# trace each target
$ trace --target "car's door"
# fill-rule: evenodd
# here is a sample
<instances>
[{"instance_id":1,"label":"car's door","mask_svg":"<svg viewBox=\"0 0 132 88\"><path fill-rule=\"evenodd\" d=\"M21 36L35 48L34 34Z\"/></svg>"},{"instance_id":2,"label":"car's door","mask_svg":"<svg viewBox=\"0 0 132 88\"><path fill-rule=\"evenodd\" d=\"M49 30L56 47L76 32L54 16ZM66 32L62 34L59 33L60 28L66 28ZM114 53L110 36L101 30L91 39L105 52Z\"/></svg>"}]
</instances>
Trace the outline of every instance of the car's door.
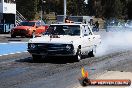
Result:
<instances>
[{"instance_id":1,"label":"car's door","mask_svg":"<svg viewBox=\"0 0 132 88\"><path fill-rule=\"evenodd\" d=\"M89 25L82 25L82 42L83 42L81 46L82 52L84 52L85 55L85 52L90 52L88 51L92 50L93 46L93 43L94 37L88 26Z\"/></svg>"}]
</instances>

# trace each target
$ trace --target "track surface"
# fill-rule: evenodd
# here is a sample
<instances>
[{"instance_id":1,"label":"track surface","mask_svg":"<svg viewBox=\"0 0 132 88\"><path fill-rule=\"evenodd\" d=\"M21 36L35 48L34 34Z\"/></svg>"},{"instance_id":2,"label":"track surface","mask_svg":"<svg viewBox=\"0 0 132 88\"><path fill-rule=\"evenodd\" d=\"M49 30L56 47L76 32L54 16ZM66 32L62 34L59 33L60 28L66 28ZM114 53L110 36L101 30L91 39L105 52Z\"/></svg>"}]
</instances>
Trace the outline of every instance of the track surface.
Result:
<instances>
[{"instance_id":1,"label":"track surface","mask_svg":"<svg viewBox=\"0 0 132 88\"><path fill-rule=\"evenodd\" d=\"M81 75L81 67L85 67L85 69L89 71L89 74L90 78L95 78L98 74L102 74L103 72L111 70L112 71L123 71L132 72L132 50L130 49L126 49L122 48L124 49L118 49L108 53L97 56L98 57L86 58L84 59L79 62L73 62L75 61L71 60L72 58L57 57L47 58L46 60L38 62L34 62L32 59L31 55L28 53L23 53L11 55L4 56L0 56L0 88L72 88L79 85L78 79ZM101 36L105 36L104 34Z\"/></svg>"}]
</instances>

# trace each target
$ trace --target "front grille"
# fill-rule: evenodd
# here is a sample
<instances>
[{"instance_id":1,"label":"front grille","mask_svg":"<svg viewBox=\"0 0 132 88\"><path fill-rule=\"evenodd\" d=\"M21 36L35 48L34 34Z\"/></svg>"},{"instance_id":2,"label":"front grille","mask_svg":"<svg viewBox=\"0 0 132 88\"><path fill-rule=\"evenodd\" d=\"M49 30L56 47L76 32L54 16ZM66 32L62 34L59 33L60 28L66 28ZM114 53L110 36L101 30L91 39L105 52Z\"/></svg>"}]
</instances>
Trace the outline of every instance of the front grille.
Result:
<instances>
[{"instance_id":1,"label":"front grille","mask_svg":"<svg viewBox=\"0 0 132 88\"><path fill-rule=\"evenodd\" d=\"M28 49L38 51L40 51L40 53L43 52L43 53L54 54L68 54L73 52L73 45L71 44L54 44L40 43L34 43L34 47L33 48L31 43L28 44ZM71 47L70 49L66 48L67 45Z\"/></svg>"},{"instance_id":2,"label":"front grille","mask_svg":"<svg viewBox=\"0 0 132 88\"><path fill-rule=\"evenodd\" d=\"M22 31L22 29L20 30L16 29L18 30L14 30L14 33L19 35L20 33L20 35L22 34L26 35L24 34L27 34L27 32L24 28Z\"/></svg>"}]
</instances>

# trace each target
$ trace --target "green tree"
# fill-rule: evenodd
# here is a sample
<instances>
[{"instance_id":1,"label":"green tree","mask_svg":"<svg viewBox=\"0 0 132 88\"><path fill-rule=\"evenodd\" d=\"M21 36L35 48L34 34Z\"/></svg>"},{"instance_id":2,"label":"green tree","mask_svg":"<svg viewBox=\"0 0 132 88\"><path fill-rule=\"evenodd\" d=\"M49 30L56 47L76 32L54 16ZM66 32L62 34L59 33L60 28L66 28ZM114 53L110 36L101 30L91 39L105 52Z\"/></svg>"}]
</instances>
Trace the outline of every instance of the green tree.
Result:
<instances>
[{"instance_id":1,"label":"green tree","mask_svg":"<svg viewBox=\"0 0 132 88\"><path fill-rule=\"evenodd\" d=\"M46 8L44 8L46 12L47 13L51 12L55 12L59 14L63 14L63 0L45 0L46 2L44 6Z\"/></svg>"},{"instance_id":2,"label":"green tree","mask_svg":"<svg viewBox=\"0 0 132 88\"><path fill-rule=\"evenodd\" d=\"M86 4L85 6L84 0L67 0L67 14L70 15L85 15L85 10Z\"/></svg>"},{"instance_id":3,"label":"green tree","mask_svg":"<svg viewBox=\"0 0 132 88\"><path fill-rule=\"evenodd\" d=\"M95 7L95 16L98 17L102 17L103 13L102 15L103 10L102 7L103 9L101 2L101 0L95 0L94 5L95 3L94 9Z\"/></svg>"},{"instance_id":4,"label":"green tree","mask_svg":"<svg viewBox=\"0 0 132 88\"><path fill-rule=\"evenodd\" d=\"M132 0L129 0L127 5L128 13L128 19L132 19Z\"/></svg>"},{"instance_id":5,"label":"green tree","mask_svg":"<svg viewBox=\"0 0 132 88\"><path fill-rule=\"evenodd\" d=\"M88 0L88 4L87 5L84 1L86 0L67 0L67 15L78 15L82 16L83 15L87 15L99 17L112 18L110 17L116 18L120 18L127 17L127 16L132 19L132 10L131 12L132 6L132 0ZM25 17L30 20L35 18L35 14L40 12L42 7L43 12L49 13L50 12L54 12L58 14L58 15L62 15L64 14L63 3L64 0L43 0L44 1L46 1L46 3L42 3L42 1L42 0L22 0L18 0L16 1L17 5L17 10Z\"/></svg>"},{"instance_id":6,"label":"green tree","mask_svg":"<svg viewBox=\"0 0 132 88\"><path fill-rule=\"evenodd\" d=\"M16 3L17 10L26 18L29 20L31 20L35 18L35 15L37 11L38 1L39 0L17 0ZM29 2L30 2L30 3L29 4Z\"/></svg>"},{"instance_id":7,"label":"green tree","mask_svg":"<svg viewBox=\"0 0 132 88\"><path fill-rule=\"evenodd\" d=\"M95 15L95 3L94 5L95 0L88 0L88 6L87 4L88 9L87 7L88 15L92 16Z\"/></svg>"},{"instance_id":8,"label":"green tree","mask_svg":"<svg viewBox=\"0 0 132 88\"><path fill-rule=\"evenodd\" d=\"M110 18L121 18L123 11L123 3L119 0L106 0L103 7L104 11L103 10L103 15L104 17L109 19Z\"/></svg>"},{"instance_id":9,"label":"green tree","mask_svg":"<svg viewBox=\"0 0 132 88\"><path fill-rule=\"evenodd\" d=\"M67 0L67 15L77 15L77 7L76 0Z\"/></svg>"}]
</instances>

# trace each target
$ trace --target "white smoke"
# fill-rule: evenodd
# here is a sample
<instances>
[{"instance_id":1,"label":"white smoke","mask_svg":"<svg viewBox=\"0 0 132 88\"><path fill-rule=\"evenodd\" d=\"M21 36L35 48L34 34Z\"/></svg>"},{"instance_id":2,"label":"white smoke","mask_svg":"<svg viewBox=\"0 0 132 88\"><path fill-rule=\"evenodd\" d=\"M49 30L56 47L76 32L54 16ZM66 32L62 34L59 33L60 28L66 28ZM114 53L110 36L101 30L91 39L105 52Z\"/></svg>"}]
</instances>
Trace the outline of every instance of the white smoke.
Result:
<instances>
[{"instance_id":1,"label":"white smoke","mask_svg":"<svg viewBox=\"0 0 132 88\"><path fill-rule=\"evenodd\" d=\"M100 46L97 48L96 52L96 56L100 56L116 52L126 50L131 50L132 48L132 31L130 32L131 31L127 32L126 31L124 32L105 32L105 34L103 34L102 38L102 42Z\"/></svg>"}]
</instances>

